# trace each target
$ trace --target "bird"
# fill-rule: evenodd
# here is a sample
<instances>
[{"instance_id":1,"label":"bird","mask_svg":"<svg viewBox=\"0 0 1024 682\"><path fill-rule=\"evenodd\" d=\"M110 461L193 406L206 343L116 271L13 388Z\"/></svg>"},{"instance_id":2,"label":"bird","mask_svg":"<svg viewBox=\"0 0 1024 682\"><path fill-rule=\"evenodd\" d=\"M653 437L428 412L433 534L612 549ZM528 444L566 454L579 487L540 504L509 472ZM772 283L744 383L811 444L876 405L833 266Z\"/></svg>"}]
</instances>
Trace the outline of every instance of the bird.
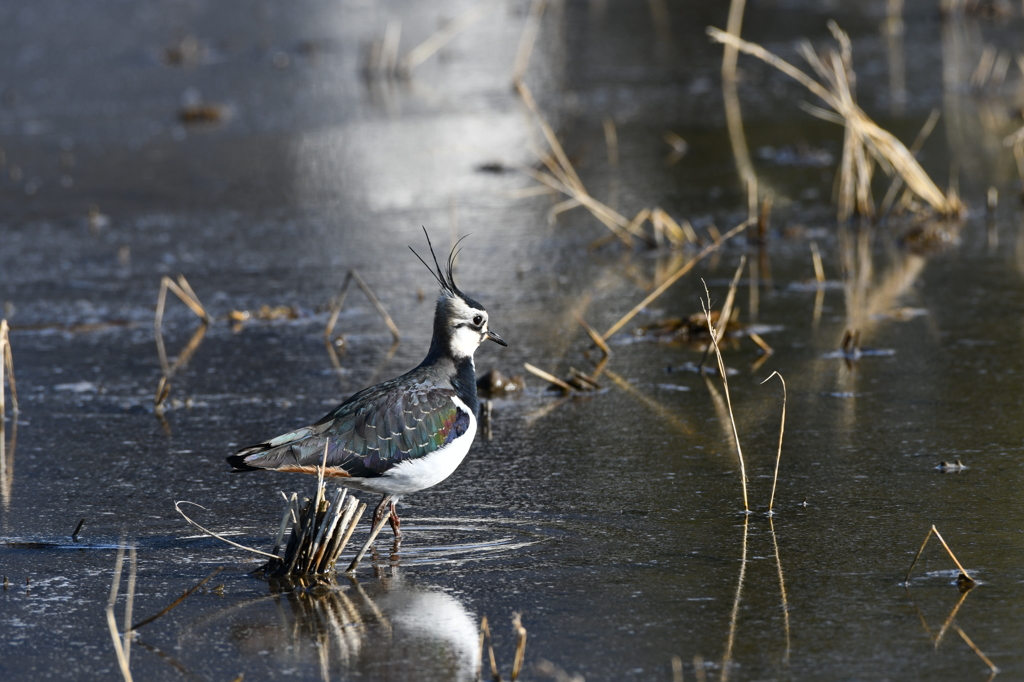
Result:
<instances>
[{"instance_id":1,"label":"bird","mask_svg":"<svg viewBox=\"0 0 1024 682\"><path fill-rule=\"evenodd\" d=\"M269 470L318 474L322 466L325 477L333 477L343 486L383 496L374 513L372 529L381 527L386 512L396 540L401 539L400 520L395 506L401 497L433 486L448 478L465 458L476 435L479 406L473 353L487 339L505 347L509 344L489 328L489 316L484 306L461 291L454 280L454 267L461 238L451 249L444 270L440 265L425 227L424 232L436 272L410 245L410 250L424 264L441 286L435 309L431 342L424 360L409 372L357 392L313 424L241 449L226 459L235 472Z\"/></svg>"}]
</instances>

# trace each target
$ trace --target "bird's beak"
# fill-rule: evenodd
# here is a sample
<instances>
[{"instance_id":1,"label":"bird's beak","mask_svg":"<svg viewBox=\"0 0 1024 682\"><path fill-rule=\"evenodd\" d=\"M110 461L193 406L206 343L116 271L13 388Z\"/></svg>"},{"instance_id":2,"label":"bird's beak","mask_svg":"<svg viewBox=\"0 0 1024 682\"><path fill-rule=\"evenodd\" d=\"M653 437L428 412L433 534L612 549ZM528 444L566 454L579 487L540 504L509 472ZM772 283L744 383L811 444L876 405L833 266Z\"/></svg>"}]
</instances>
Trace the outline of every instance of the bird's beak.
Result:
<instances>
[{"instance_id":1,"label":"bird's beak","mask_svg":"<svg viewBox=\"0 0 1024 682\"><path fill-rule=\"evenodd\" d=\"M508 344L497 334L495 332L488 330L487 334L487 338L499 344L499 345L507 347Z\"/></svg>"}]
</instances>

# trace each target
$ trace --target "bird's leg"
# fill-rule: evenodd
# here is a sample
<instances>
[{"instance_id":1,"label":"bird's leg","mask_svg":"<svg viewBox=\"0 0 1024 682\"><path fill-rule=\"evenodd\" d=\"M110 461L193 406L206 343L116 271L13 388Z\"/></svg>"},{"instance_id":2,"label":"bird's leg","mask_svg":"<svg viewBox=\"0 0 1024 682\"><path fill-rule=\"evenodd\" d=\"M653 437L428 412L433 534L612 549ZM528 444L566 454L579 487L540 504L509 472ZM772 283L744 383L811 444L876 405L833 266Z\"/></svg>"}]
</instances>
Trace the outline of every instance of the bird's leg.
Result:
<instances>
[{"instance_id":1,"label":"bird's leg","mask_svg":"<svg viewBox=\"0 0 1024 682\"><path fill-rule=\"evenodd\" d=\"M393 530L394 535L397 541L401 539L400 520L396 508L396 504L393 499L390 503L390 524Z\"/></svg>"},{"instance_id":2,"label":"bird's leg","mask_svg":"<svg viewBox=\"0 0 1024 682\"><path fill-rule=\"evenodd\" d=\"M373 520L372 527L375 528L380 522L382 518L389 501L389 495L383 495L381 500L375 509L373 516ZM392 502L391 509L393 510L394 506Z\"/></svg>"}]
</instances>

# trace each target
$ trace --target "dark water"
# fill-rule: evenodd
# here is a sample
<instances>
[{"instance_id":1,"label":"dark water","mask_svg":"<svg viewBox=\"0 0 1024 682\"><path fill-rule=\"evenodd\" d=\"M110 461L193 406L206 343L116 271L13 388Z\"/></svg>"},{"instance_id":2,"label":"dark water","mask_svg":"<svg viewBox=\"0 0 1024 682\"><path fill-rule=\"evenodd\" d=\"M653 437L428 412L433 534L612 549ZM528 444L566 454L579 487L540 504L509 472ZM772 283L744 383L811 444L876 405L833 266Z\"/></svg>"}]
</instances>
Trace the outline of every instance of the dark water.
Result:
<instances>
[{"instance_id":1,"label":"dark water","mask_svg":"<svg viewBox=\"0 0 1024 682\"><path fill-rule=\"evenodd\" d=\"M559 373L592 367L573 311L605 330L690 255L587 248L606 229L579 208L547 221L554 199L516 195L534 183L518 172L480 172L482 164L534 164L528 141L541 139L509 83L528 2L499 2L405 82L363 79L364 45L399 18L403 53L471 4L326 2L293 3L5 3L0 6L0 147L0 293L10 325L21 413L8 421L0 513L0 571L10 582L0 596L0 674L5 679L112 679L120 674L104 616L120 542L138 548L133 621L156 613L217 568L224 570L170 613L140 629L129 653L134 679L475 679L480 617L488 615L504 675L512 667L514 611L529 631L524 679L548 679L536 665L544 659L588 680L671 680L674 655L691 681L700 655L709 679L984 680L991 674L956 626L1011 680L1024 677L1021 393L1024 241L1014 164L1001 139L1018 127L1021 74L1011 63L1004 84L971 89L970 79L987 45L998 54L1021 43L1021 17L940 19L933 3L908 3L901 42L879 33L887 3L750 3L743 35L795 61L795 39L826 40L829 17L852 33L859 101L881 124L909 142L935 106L944 114L920 158L942 187L952 168L971 212L945 245L906 246L907 224L838 228L830 198L843 132L796 107L806 93L762 64L741 57L740 101L754 169L776 199L765 250L735 240L684 278L617 336L600 392L561 401L530 376L525 394L495 401L493 431L446 483L403 500L406 540L395 555L386 539L352 584L325 595L273 590L249 574L257 560L191 530L173 509L177 499L204 505L195 518L245 544L268 548L283 507L278 490L312 492L311 479L282 475L229 476L222 458L238 447L310 422L353 391L417 364L429 341L432 281L407 251L425 224L440 243L471 232L459 264L459 284L490 309L492 325L511 345L481 348L476 366L518 375L525 361ZM705 25L725 25L726 7L667 3L667 23L652 21L662 3L557 2L547 11L526 77L593 195L627 214L658 205L705 236L711 223L723 231L747 215L721 105L720 48L707 43ZM724 348L754 514L744 517L738 467L720 383L681 368L702 358L696 347L631 341L635 326L700 311L701 277L719 302L742 253L759 262L762 278L742 280L736 305L775 351L767 360L747 337ZM161 276L182 273L216 319L173 382L163 424L152 400L161 372L151 325ZM364 298L353 292L338 324L348 341L339 376L322 345L329 302L352 267L373 285L404 335L392 356L389 335ZM172 297L163 324L168 353L177 357L197 329L198 318ZM933 523L980 586L961 596L953 563L933 540L904 588L909 563ZM766 518L782 402L775 370L788 382L787 422L773 519ZM296 318L229 325L228 312L291 305ZM184 126L177 112L196 100L221 106L221 122ZM866 354L853 366L834 356L845 329L858 329ZM609 168L602 122L615 121L621 163ZM829 286L814 288L810 242L820 247ZM690 151L669 166L666 131L685 137ZM1003 198L993 215L983 211L989 186ZM944 475L935 466L960 458L968 470ZM124 620L126 574L115 613Z\"/></svg>"}]
</instances>

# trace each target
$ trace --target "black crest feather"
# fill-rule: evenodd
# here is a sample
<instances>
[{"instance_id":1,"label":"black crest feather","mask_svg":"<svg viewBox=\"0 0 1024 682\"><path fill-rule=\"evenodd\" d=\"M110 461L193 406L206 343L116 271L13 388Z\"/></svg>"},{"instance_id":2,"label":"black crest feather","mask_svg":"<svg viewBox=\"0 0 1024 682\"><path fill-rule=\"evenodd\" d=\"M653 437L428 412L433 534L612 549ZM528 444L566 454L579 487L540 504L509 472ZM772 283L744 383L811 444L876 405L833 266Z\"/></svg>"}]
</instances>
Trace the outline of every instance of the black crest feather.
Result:
<instances>
[{"instance_id":1,"label":"black crest feather","mask_svg":"<svg viewBox=\"0 0 1024 682\"><path fill-rule=\"evenodd\" d=\"M435 278L443 291L450 295L466 298L464 294L459 290L454 280L454 265L459 252L458 246L468 235L463 236L453 246L446 263L446 269L441 268L427 231L424 226L423 229L436 270L429 265L410 245L409 248Z\"/></svg>"}]
</instances>

